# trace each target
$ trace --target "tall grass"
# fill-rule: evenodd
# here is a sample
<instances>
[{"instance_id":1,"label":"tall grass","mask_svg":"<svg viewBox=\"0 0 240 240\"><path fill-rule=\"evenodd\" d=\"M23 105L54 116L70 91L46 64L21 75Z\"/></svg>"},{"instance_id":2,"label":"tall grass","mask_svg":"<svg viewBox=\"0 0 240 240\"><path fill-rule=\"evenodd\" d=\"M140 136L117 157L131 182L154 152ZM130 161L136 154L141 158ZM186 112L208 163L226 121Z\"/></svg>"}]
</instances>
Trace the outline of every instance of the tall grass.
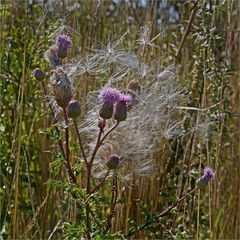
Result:
<instances>
[{"instance_id":1,"label":"tall grass","mask_svg":"<svg viewBox=\"0 0 240 240\"><path fill-rule=\"evenodd\" d=\"M23 1L19 3L12 1L0 1L0 22L1 26L0 37L0 152L1 167L0 194L0 220L1 238L59 239L64 237L63 223L74 223L78 217L79 210L69 195L62 190L46 184L49 178L65 179L68 175L61 166L58 172L54 172L58 163L58 147L53 141L51 128L52 120L44 95L41 84L32 77L32 70L39 66L47 70L43 56L49 45L54 34L62 31L72 36L75 44L68 59L88 56L91 51L116 42L127 32L126 36L119 44L119 48L133 51L146 65L154 60L163 67L176 63L178 71L178 78L184 87L187 98L179 107L182 117L181 128L188 133L173 139L159 139L154 154L159 170L152 176L134 176L130 182L121 182L118 188L122 203L117 206L112 232L123 230L126 234L131 227L131 219L140 224L145 220L139 212L139 200L146 203L151 212L160 212L193 186L204 165L211 165L216 171L216 176L206 192L201 192L194 201L190 201L180 204L177 213L165 218L155 235L147 231L139 232L134 238L175 238L186 231L188 237L199 239L211 238L216 239L240 239L240 200L239 191L240 181L239 148L240 144L239 121L240 112L239 101L239 12L240 4L238 0L220 1L175 1L128 1L58 1L53 8L46 3ZM104 85L104 79L96 82L94 76L84 74L77 78L78 85L75 98L84 103L88 93ZM149 31L149 42L139 41L138 45L135 41L141 39L144 27ZM79 156L81 151L72 145L73 156ZM79 182L84 187L86 179L83 174ZM83 104L82 108L85 113L88 106ZM76 139L75 135L71 133L71 140ZM101 190L107 195L107 189ZM73 158L73 163L78 161Z\"/></svg>"}]
</instances>

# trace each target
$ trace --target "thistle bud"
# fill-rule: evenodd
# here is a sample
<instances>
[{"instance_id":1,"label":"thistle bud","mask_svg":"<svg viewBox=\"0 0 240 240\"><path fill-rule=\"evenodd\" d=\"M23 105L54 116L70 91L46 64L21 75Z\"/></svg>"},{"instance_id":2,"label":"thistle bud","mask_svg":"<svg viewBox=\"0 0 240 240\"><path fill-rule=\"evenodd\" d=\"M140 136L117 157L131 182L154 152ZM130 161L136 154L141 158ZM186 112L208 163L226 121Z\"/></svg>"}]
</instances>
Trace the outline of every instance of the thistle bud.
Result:
<instances>
[{"instance_id":1,"label":"thistle bud","mask_svg":"<svg viewBox=\"0 0 240 240\"><path fill-rule=\"evenodd\" d=\"M40 68L36 68L35 70L34 68L33 74L36 79L40 81L44 79L45 78L45 74Z\"/></svg>"},{"instance_id":2,"label":"thistle bud","mask_svg":"<svg viewBox=\"0 0 240 240\"><path fill-rule=\"evenodd\" d=\"M132 101L132 99L131 95L125 94L121 94L120 99L116 104L113 116L114 116L114 119L118 121L122 121L126 120L127 116L127 103Z\"/></svg>"},{"instance_id":3,"label":"thistle bud","mask_svg":"<svg viewBox=\"0 0 240 240\"><path fill-rule=\"evenodd\" d=\"M137 93L140 93L141 91L141 86L138 80L132 80L128 83L127 88L128 90L133 91Z\"/></svg>"},{"instance_id":4,"label":"thistle bud","mask_svg":"<svg viewBox=\"0 0 240 240\"><path fill-rule=\"evenodd\" d=\"M102 103L101 107L99 111L99 114L101 118L105 119L109 119L112 117L113 113L113 111L114 103L118 101L119 99L120 93L117 89L109 88L111 87L106 87L101 90L99 97Z\"/></svg>"},{"instance_id":5,"label":"thistle bud","mask_svg":"<svg viewBox=\"0 0 240 240\"><path fill-rule=\"evenodd\" d=\"M67 109L68 115L70 118L74 119L80 116L81 112L81 110L79 102L75 100L73 100L69 102Z\"/></svg>"},{"instance_id":6,"label":"thistle bud","mask_svg":"<svg viewBox=\"0 0 240 240\"><path fill-rule=\"evenodd\" d=\"M207 186L208 182L213 178L215 174L213 170L209 167L205 167L204 171L204 175L197 180L197 188L198 186L201 190L202 189Z\"/></svg>"},{"instance_id":7,"label":"thistle bud","mask_svg":"<svg viewBox=\"0 0 240 240\"><path fill-rule=\"evenodd\" d=\"M119 156L115 154L112 154L108 159L107 163L106 164L109 169L115 169L113 170L117 169L118 165L119 167L120 160Z\"/></svg>"},{"instance_id":8,"label":"thistle bud","mask_svg":"<svg viewBox=\"0 0 240 240\"><path fill-rule=\"evenodd\" d=\"M99 119L98 123L98 127L102 130L105 128L106 124L106 120L104 119Z\"/></svg>"}]
</instances>

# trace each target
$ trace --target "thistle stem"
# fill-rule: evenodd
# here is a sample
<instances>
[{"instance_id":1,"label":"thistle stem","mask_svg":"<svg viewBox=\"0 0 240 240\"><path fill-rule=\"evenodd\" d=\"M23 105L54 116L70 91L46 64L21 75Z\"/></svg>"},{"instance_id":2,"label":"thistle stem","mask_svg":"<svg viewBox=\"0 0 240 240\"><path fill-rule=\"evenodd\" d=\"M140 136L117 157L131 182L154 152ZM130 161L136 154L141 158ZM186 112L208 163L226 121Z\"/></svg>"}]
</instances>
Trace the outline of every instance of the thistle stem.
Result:
<instances>
[{"instance_id":1,"label":"thistle stem","mask_svg":"<svg viewBox=\"0 0 240 240\"><path fill-rule=\"evenodd\" d=\"M117 122L102 138L103 132L104 134L103 128L100 128L99 131L96 144L92 154L92 156L90 160L87 165L87 179L86 188L88 196L91 195L91 176L92 166L93 162L98 150L103 142L106 138L119 124L119 122ZM89 240L91 238L90 233L91 226L90 219L90 208L88 202L86 205L86 218L87 232L87 236Z\"/></svg>"},{"instance_id":2,"label":"thistle stem","mask_svg":"<svg viewBox=\"0 0 240 240\"><path fill-rule=\"evenodd\" d=\"M87 158L86 157L83 146L80 133L78 129L77 123L75 119L73 120L74 124L77 134L77 135L79 142L80 147L82 154L83 157L85 162L86 166L88 166Z\"/></svg>"},{"instance_id":3,"label":"thistle stem","mask_svg":"<svg viewBox=\"0 0 240 240\"><path fill-rule=\"evenodd\" d=\"M93 152L92 156L89 162L88 161L87 170L87 185L86 187L87 193L89 196L90 190L91 176L92 164L95 156L99 147L99 145L103 131L103 129L100 129L98 136L96 145ZM90 232L91 227L90 218L90 207L88 203L86 205L86 217L87 235L88 239L91 239Z\"/></svg>"},{"instance_id":4,"label":"thistle stem","mask_svg":"<svg viewBox=\"0 0 240 240\"><path fill-rule=\"evenodd\" d=\"M101 145L107 136L118 126L120 122L119 121L106 133L100 142L100 146ZM94 155L94 157L95 157L95 156Z\"/></svg>"},{"instance_id":5,"label":"thistle stem","mask_svg":"<svg viewBox=\"0 0 240 240\"><path fill-rule=\"evenodd\" d=\"M92 164L96 155L97 152L101 144L101 137L103 133L103 129L100 129L97 139L97 142L93 151L92 156L89 162L89 167L91 171Z\"/></svg>"},{"instance_id":6,"label":"thistle stem","mask_svg":"<svg viewBox=\"0 0 240 240\"><path fill-rule=\"evenodd\" d=\"M198 189L196 186L195 188L190 191L190 192L179 199L171 206L155 217L157 218L149 222L147 222L138 228L134 231L132 232L130 232L125 236L128 237L132 236L139 232L143 230L150 225L154 223L156 223L160 222L162 217L166 216L172 209L176 207L185 199L190 195L193 195Z\"/></svg>"},{"instance_id":7,"label":"thistle stem","mask_svg":"<svg viewBox=\"0 0 240 240\"><path fill-rule=\"evenodd\" d=\"M90 191L90 184L91 172L92 164L96 155L96 154L98 150L102 144L103 142L106 138L119 124L119 122L118 122L103 136L102 140L101 137L103 133L103 129L100 128L99 133L98 135L96 144L94 149L93 152L92 156L89 162L88 163L88 169L87 173L88 171L87 180L87 192L89 195Z\"/></svg>"},{"instance_id":8,"label":"thistle stem","mask_svg":"<svg viewBox=\"0 0 240 240\"><path fill-rule=\"evenodd\" d=\"M55 130L58 136L60 136L60 131L58 127L56 125L58 122L55 116L53 108L52 108L50 104L49 107L51 111L55 127ZM65 161L66 161L66 156L64 150L63 144L61 138L58 141L58 143L61 154ZM45 96L47 95L47 91L45 86L42 80L41 83Z\"/></svg>"},{"instance_id":9,"label":"thistle stem","mask_svg":"<svg viewBox=\"0 0 240 240\"><path fill-rule=\"evenodd\" d=\"M68 118L66 109L64 109L63 112L63 114L66 126L65 125L65 130L66 146L66 165L68 172L69 177L71 182L75 184L77 184L76 179L74 175L71 167L69 155L70 155L69 146L69 133L68 122Z\"/></svg>"},{"instance_id":10,"label":"thistle stem","mask_svg":"<svg viewBox=\"0 0 240 240\"><path fill-rule=\"evenodd\" d=\"M96 191L103 185L106 179L110 172L110 170L108 170L103 178L98 185L96 185L92 191L88 194L86 200Z\"/></svg>"},{"instance_id":11,"label":"thistle stem","mask_svg":"<svg viewBox=\"0 0 240 240\"><path fill-rule=\"evenodd\" d=\"M117 174L118 173L114 172L112 178L112 193L111 202L110 206L111 212L107 218L106 222L106 226L105 233L107 233L111 227L112 226L111 222L114 215L114 211L117 200L118 191L117 187L118 189L117 182Z\"/></svg>"}]
</instances>

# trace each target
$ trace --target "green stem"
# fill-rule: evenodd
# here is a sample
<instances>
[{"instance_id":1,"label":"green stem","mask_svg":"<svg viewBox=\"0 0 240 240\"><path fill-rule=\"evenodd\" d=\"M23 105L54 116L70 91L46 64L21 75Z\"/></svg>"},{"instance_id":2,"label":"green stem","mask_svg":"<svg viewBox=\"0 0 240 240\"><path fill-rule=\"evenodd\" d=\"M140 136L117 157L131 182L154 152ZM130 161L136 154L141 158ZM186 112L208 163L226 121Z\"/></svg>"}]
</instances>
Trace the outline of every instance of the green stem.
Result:
<instances>
[{"instance_id":1,"label":"green stem","mask_svg":"<svg viewBox=\"0 0 240 240\"><path fill-rule=\"evenodd\" d=\"M103 185L106 179L110 172L110 170L108 170L103 178L98 185L96 185L92 191L87 195L86 200L96 191Z\"/></svg>"},{"instance_id":2,"label":"green stem","mask_svg":"<svg viewBox=\"0 0 240 240\"><path fill-rule=\"evenodd\" d=\"M195 188L190 191L190 192L179 199L178 199L176 203L175 203L164 211L158 215L157 215L155 219L149 222L147 222L138 228L134 231L132 232L130 232L125 236L128 237L132 236L148 227L150 225L154 223L158 223L160 222L162 217L166 216L171 210L180 204L180 202L182 202L187 196L192 195L199 189L196 186Z\"/></svg>"},{"instance_id":3,"label":"green stem","mask_svg":"<svg viewBox=\"0 0 240 240\"><path fill-rule=\"evenodd\" d=\"M74 124L77 134L77 138L78 136L79 143L83 158L85 162L86 166L88 166L87 158L85 154L81 138L80 132L79 132L76 120L75 119L73 120Z\"/></svg>"},{"instance_id":4,"label":"green stem","mask_svg":"<svg viewBox=\"0 0 240 240\"><path fill-rule=\"evenodd\" d=\"M99 131L96 144L92 154L92 156L90 160L87 165L87 184L86 188L88 196L91 195L91 177L92 165L98 150L106 138L119 124L119 122L117 122L102 138L103 131L104 133L103 128L100 128ZM87 232L87 236L89 240L91 238L90 233L91 226L90 217L90 207L88 203L86 203L86 218Z\"/></svg>"},{"instance_id":5,"label":"green stem","mask_svg":"<svg viewBox=\"0 0 240 240\"><path fill-rule=\"evenodd\" d=\"M66 146L66 165L68 172L69 177L71 182L77 185L77 182L71 167L69 155L70 155L69 146L69 133L68 122L68 118L66 109L64 109L63 112L63 114L66 126L65 127Z\"/></svg>"},{"instance_id":6,"label":"green stem","mask_svg":"<svg viewBox=\"0 0 240 240\"><path fill-rule=\"evenodd\" d=\"M51 105L48 102L49 106L49 107L51 111L53 119L56 132L59 137L60 135L60 131L58 127L57 126L58 121L57 120L55 116L54 111ZM63 139L59 138L58 143L61 153L61 154L65 161L66 161L66 158L63 145L62 140ZM43 82L44 81L41 81L42 87L44 91L45 96L47 95L47 91L45 86Z\"/></svg>"},{"instance_id":7,"label":"green stem","mask_svg":"<svg viewBox=\"0 0 240 240\"><path fill-rule=\"evenodd\" d=\"M111 202L110 206L111 212L107 218L106 221L106 226L105 233L107 233L110 229L112 225L111 222L114 215L114 210L116 205L118 192L117 179L117 174L118 173L114 172L112 178L112 193Z\"/></svg>"}]
</instances>

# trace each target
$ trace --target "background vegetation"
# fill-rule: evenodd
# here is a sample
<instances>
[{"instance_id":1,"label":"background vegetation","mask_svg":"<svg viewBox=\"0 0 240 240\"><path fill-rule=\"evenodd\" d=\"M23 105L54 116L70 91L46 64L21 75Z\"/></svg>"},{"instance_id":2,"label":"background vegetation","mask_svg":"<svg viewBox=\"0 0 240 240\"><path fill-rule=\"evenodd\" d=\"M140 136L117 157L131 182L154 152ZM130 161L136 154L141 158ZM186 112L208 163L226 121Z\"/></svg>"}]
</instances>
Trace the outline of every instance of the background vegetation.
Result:
<instances>
[{"instance_id":1,"label":"background vegetation","mask_svg":"<svg viewBox=\"0 0 240 240\"><path fill-rule=\"evenodd\" d=\"M87 55L95 47L115 42L128 32L121 44L121 48L139 53L140 43L136 44L142 26L147 26L154 46L144 45L145 55L138 55L145 64L154 58L164 67L176 63L178 70L178 78L186 88L187 99L182 110L184 118L183 126L185 130L192 133L173 140L159 139L159 146L156 150L156 160L160 167L158 174L150 177L143 176L134 178L131 182L119 186L122 201L117 210L112 231L123 230L126 234L134 223L143 223L148 211L159 212L168 206L191 187L201 172L201 166L210 165L216 170L216 176L206 191L198 194L194 201L187 201L155 228L138 233L134 238L163 238L182 239L186 238L207 239L240 239L240 134L239 69L240 63L239 34L240 4L239 0L207 0L191 1L187 0L131 1L94 0L90 1L7 1L1 0L0 9L0 174L0 239L20 238L47 239L72 238L77 235L77 218L78 210L68 193L54 186L46 184L49 178L62 179L67 178L64 168L54 175L57 162L57 147L53 140L52 119L47 106L41 84L32 77L32 70L38 66L47 71L44 53L51 43L53 35L62 31L72 36L74 43L69 59ZM101 86L105 81L96 81L86 74L79 79L81 84L77 91L77 98L83 103L88 92ZM107 186L104 192L108 194ZM78 152L72 145L73 151Z\"/></svg>"}]
</instances>

